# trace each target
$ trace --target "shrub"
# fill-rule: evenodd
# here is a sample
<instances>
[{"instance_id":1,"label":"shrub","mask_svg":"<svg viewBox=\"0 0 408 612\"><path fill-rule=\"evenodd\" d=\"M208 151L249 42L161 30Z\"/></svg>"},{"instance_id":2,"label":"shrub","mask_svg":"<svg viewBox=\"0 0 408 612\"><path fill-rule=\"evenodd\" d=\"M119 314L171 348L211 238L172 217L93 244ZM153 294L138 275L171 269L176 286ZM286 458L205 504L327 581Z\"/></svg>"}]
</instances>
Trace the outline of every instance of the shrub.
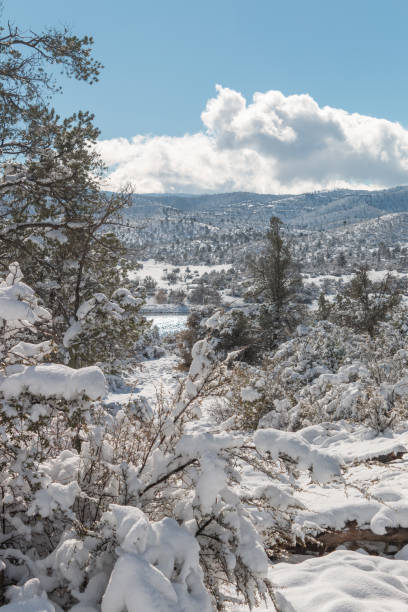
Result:
<instances>
[{"instance_id":1,"label":"shrub","mask_svg":"<svg viewBox=\"0 0 408 612\"><path fill-rule=\"evenodd\" d=\"M150 324L145 318L140 315L140 309L144 302L144 298L133 295L127 288L120 288L113 293L110 299L102 293L98 293L81 305L77 312L77 317L65 333L62 352L64 360L72 367L83 367L91 364L96 361L104 363L107 370L114 371L118 366L118 360L128 358L131 354L137 341Z\"/></svg>"}]
</instances>

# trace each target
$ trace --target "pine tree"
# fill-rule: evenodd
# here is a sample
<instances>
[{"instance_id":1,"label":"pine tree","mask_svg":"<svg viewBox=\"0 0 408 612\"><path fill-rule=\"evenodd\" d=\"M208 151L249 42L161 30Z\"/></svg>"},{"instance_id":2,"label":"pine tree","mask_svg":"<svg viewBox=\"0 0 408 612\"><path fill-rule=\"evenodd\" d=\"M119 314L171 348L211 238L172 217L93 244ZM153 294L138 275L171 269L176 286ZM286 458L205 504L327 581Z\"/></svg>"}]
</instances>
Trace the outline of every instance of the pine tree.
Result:
<instances>
[{"instance_id":1,"label":"pine tree","mask_svg":"<svg viewBox=\"0 0 408 612\"><path fill-rule=\"evenodd\" d=\"M60 343L66 329L76 320L79 306L99 291L110 296L119 287L125 284L127 267L126 250L113 231L114 226L122 223L121 212L130 202L130 192L108 195L102 192L100 186L105 169L95 147L100 131L93 125L93 115L82 111L62 120L48 104L48 95L61 90L52 75L51 67L57 63L68 76L90 83L97 81L102 65L91 57L93 39L89 37L78 38L67 29L59 30L52 29L39 33L23 32L16 26L0 26L0 162L0 272L4 271L5 263L11 260L19 261L24 276L53 315L54 338Z\"/></svg>"},{"instance_id":2,"label":"pine tree","mask_svg":"<svg viewBox=\"0 0 408 612\"><path fill-rule=\"evenodd\" d=\"M333 308L333 304L327 299L326 299L325 295L322 291L319 296L318 302L317 317L318 320L325 320L329 319L331 313Z\"/></svg>"},{"instance_id":3,"label":"pine tree","mask_svg":"<svg viewBox=\"0 0 408 612\"><path fill-rule=\"evenodd\" d=\"M279 218L273 216L270 220L270 227L267 233L267 241L265 249L260 256L249 261L249 267L254 277L254 289L250 292L255 298L262 297L264 301L260 310L259 323L266 345L272 347L280 336L293 330L302 318L303 308L299 301L299 292L302 286L299 263L293 257L290 243L282 236L282 223Z\"/></svg>"},{"instance_id":4,"label":"pine tree","mask_svg":"<svg viewBox=\"0 0 408 612\"><path fill-rule=\"evenodd\" d=\"M396 307L401 300L401 296L396 287L395 279L391 274L387 274L382 281L374 281L370 279L367 266L360 266L351 280L341 293L336 296L336 300L329 317L335 322L350 327L356 331L368 333L370 337L374 336L379 323L385 319L388 313Z\"/></svg>"}]
</instances>

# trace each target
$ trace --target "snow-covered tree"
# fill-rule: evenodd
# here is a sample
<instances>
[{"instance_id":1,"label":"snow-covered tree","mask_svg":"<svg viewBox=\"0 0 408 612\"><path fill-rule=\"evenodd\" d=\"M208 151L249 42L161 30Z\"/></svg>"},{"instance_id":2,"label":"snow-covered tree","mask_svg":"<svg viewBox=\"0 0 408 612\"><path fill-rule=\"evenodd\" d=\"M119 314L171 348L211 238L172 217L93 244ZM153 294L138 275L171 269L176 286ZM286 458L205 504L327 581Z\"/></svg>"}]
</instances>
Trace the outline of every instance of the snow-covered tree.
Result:
<instances>
[{"instance_id":1,"label":"snow-covered tree","mask_svg":"<svg viewBox=\"0 0 408 612\"><path fill-rule=\"evenodd\" d=\"M93 124L93 116L82 111L62 120L48 105L48 94L59 90L52 72L52 66L57 65L71 77L92 83L97 79L102 66L92 58L92 38L86 36L80 39L67 30L48 30L40 33L22 32L17 26L3 25L0 29L0 110L2 119L0 130L0 261L19 261L23 274L52 314L54 336L59 342L81 304L97 292L111 293L125 282L128 263L124 258L126 251L111 228L121 222L120 212L129 204L129 193L109 194L100 192L104 168L95 146L99 131Z\"/></svg>"},{"instance_id":2,"label":"snow-covered tree","mask_svg":"<svg viewBox=\"0 0 408 612\"><path fill-rule=\"evenodd\" d=\"M370 279L369 272L366 266L359 268L344 290L337 294L335 302L332 308L326 310L327 315L330 319L350 327L358 332L366 332L373 338L380 321L384 320L389 313L400 303L401 296L396 286L395 279L391 274L387 274L382 280L376 281Z\"/></svg>"},{"instance_id":3,"label":"snow-covered tree","mask_svg":"<svg viewBox=\"0 0 408 612\"><path fill-rule=\"evenodd\" d=\"M97 293L79 306L71 325L64 334L62 351L70 367L81 367L92 364L96 361L103 362L111 369L120 366L120 360L125 361L128 355L131 355L136 343L149 326L145 318L141 316L140 309L144 302L143 294L134 295L126 288L115 289L110 299L104 293Z\"/></svg>"}]
</instances>

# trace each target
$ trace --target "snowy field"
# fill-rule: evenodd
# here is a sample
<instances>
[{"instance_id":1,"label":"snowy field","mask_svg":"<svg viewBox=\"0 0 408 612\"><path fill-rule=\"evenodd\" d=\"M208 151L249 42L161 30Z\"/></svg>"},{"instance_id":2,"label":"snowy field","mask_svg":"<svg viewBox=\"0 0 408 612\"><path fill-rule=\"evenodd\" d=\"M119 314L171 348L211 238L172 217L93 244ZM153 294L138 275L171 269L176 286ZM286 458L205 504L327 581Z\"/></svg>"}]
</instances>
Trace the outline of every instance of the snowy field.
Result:
<instances>
[{"instance_id":1,"label":"snowy field","mask_svg":"<svg viewBox=\"0 0 408 612\"><path fill-rule=\"evenodd\" d=\"M183 288L187 286L187 282L184 281L184 277L188 269L192 275L198 277L207 272L216 271L227 270L231 268L230 264L209 266L205 265L175 266L162 262L154 262L156 261L151 259L139 262L143 265L142 269L133 271L128 274L131 279L142 279L148 276L152 277L157 283L157 288L165 288L172 287ZM162 277L167 273L169 273L175 268L180 270L179 274L181 279L176 285L170 283Z\"/></svg>"}]
</instances>

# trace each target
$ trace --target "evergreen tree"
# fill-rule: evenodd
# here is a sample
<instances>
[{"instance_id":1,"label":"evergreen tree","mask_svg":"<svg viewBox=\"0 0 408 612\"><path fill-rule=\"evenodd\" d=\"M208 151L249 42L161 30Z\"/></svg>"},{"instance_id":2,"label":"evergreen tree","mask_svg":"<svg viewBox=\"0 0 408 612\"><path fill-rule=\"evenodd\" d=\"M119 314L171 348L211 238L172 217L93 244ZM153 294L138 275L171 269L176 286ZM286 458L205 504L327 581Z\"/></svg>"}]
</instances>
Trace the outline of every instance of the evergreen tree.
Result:
<instances>
[{"instance_id":1,"label":"evergreen tree","mask_svg":"<svg viewBox=\"0 0 408 612\"><path fill-rule=\"evenodd\" d=\"M266 347L272 347L281 335L292 331L302 318L303 308L299 301L299 292L302 286L299 263L293 257L290 243L282 236L282 223L279 218L273 216L270 220L270 227L267 233L267 241L265 249L259 257L250 259L249 267L253 275L254 287L251 293L254 297L263 297L263 304L260 310L259 323Z\"/></svg>"},{"instance_id":2,"label":"evergreen tree","mask_svg":"<svg viewBox=\"0 0 408 612\"><path fill-rule=\"evenodd\" d=\"M100 191L101 181L105 170L95 146L100 131L93 125L93 115L82 111L62 120L48 105L48 95L60 90L51 73L51 67L57 63L70 77L91 83L97 81L101 66L91 55L93 40L89 37L78 38L67 29L24 33L17 26L0 26L0 272L4 271L5 261L18 260L24 276L53 315L54 338L60 343L66 329L76 320L79 306L99 291L110 295L126 282L126 250L112 230L113 226L121 223L121 210L130 203L130 192L108 195Z\"/></svg>"},{"instance_id":3,"label":"evergreen tree","mask_svg":"<svg viewBox=\"0 0 408 612\"><path fill-rule=\"evenodd\" d=\"M388 273L382 281L374 281L370 279L367 266L361 266L343 291L337 295L333 308L330 313L330 319L339 324L348 326L358 332L366 332L373 338L379 323L384 320L389 312L398 305L402 298L396 287L395 277Z\"/></svg>"},{"instance_id":4,"label":"evergreen tree","mask_svg":"<svg viewBox=\"0 0 408 612\"><path fill-rule=\"evenodd\" d=\"M330 301L326 299L325 295L322 291L319 295L318 303L317 316L317 320L325 320L329 319L331 313L333 308L333 304Z\"/></svg>"}]
</instances>

